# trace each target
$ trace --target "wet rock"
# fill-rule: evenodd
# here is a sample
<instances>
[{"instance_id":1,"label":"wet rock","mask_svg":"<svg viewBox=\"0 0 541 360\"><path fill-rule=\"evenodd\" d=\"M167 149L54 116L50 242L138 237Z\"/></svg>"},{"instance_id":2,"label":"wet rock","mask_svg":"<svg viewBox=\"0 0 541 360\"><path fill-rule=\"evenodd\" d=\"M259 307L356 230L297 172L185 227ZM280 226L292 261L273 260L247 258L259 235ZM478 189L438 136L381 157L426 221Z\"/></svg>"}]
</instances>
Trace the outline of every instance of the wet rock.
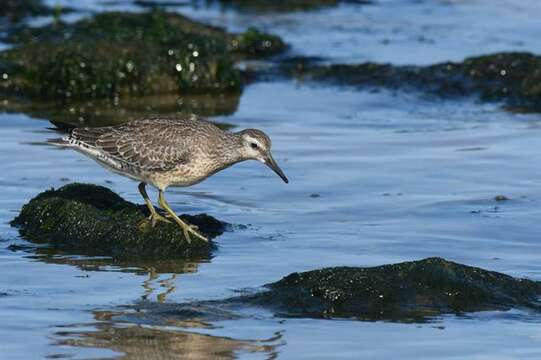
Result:
<instances>
[{"instance_id":1,"label":"wet rock","mask_svg":"<svg viewBox=\"0 0 541 360\"><path fill-rule=\"evenodd\" d=\"M0 41L5 42L5 33L11 31L26 25L24 25L26 21L34 17L52 17L54 21L58 21L61 15L68 13L73 12L74 8L57 5L53 7L48 6L41 0L2 0L0 3Z\"/></svg>"},{"instance_id":2,"label":"wet rock","mask_svg":"<svg viewBox=\"0 0 541 360\"><path fill-rule=\"evenodd\" d=\"M41 0L3 0L0 9L0 19L4 21L16 22L21 20L27 17L34 16L42 16L51 15L54 10L44 5Z\"/></svg>"},{"instance_id":3,"label":"wet rock","mask_svg":"<svg viewBox=\"0 0 541 360\"><path fill-rule=\"evenodd\" d=\"M149 215L145 205L136 205L123 199L108 189L100 186L75 183L41 193L24 206L18 216L12 221L12 225L19 227L20 233L24 238L36 243L47 243L56 248L81 254L109 256L116 259L144 258L159 259L186 258L208 258L215 245L193 238L189 244L176 224L159 223L155 228L139 225ZM192 224L197 225L202 233L211 238L219 235L225 230L225 224L205 214L195 216L181 215L181 217Z\"/></svg>"},{"instance_id":4,"label":"wet rock","mask_svg":"<svg viewBox=\"0 0 541 360\"><path fill-rule=\"evenodd\" d=\"M229 302L268 307L285 316L320 317L351 317L368 320L379 319L401 320L416 319L442 314L492 310L505 310L515 307L528 308L541 311L541 282L514 278L504 274L456 263L440 258L428 258L422 260L367 268L359 267L336 267L291 274L279 281L266 285L267 290L260 293L234 298Z\"/></svg>"},{"instance_id":5,"label":"wet rock","mask_svg":"<svg viewBox=\"0 0 541 360\"><path fill-rule=\"evenodd\" d=\"M526 111L541 111L541 57L530 53L510 52L468 58L459 63L448 62L427 66L394 66L389 64L367 63L352 65L343 65L290 67L299 76L305 76L316 81L326 81L338 84L366 87L384 87L396 89L419 90L434 94L443 97L478 95L482 101L502 101L510 108Z\"/></svg>"},{"instance_id":6,"label":"wet rock","mask_svg":"<svg viewBox=\"0 0 541 360\"><path fill-rule=\"evenodd\" d=\"M256 307L266 308L281 317L345 318L354 318L360 320L385 320L405 322L422 322L439 315L481 311L507 310L511 308L541 312L541 282L524 279L517 279L504 274L452 262L439 258L427 258L422 260L366 268L362 267L336 267L291 274L276 282L265 285L262 291L244 291L244 295L220 300L199 301L184 303L165 302L163 297L156 302L146 299L128 307L135 318L129 320L136 323L146 322L171 324L192 323L210 323L218 321L241 319L250 316L242 309Z\"/></svg>"},{"instance_id":7,"label":"wet rock","mask_svg":"<svg viewBox=\"0 0 541 360\"><path fill-rule=\"evenodd\" d=\"M256 12L279 12L302 11L313 10L337 5L341 3L370 4L373 2L369 0L218 0L222 5L228 7L232 7L238 10Z\"/></svg>"},{"instance_id":8,"label":"wet rock","mask_svg":"<svg viewBox=\"0 0 541 360\"><path fill-rule=\"evenodd\" d=\"M236 35L230 39L230 47L234 53L241 55L248 58L259 58L274 55L282 52L286 49L286 45L279 37L261 32L255 28L251 27L241 34Z\"/></svg>"},{"instance_id":9,"label":"wet rock","mask_svg":"<svg viewBox=\"0 0 541 360\"><path fill-rule=\"evenodd\" d=\"M178 7L182 7L191 5L190 0L172 0L168 1L158 0L134 0L133 3L135 5L144 8L155 8Z\"/></svg>"},{"instance_id":10,"label":"wet rock","mask_svg":"<svg viewBox=\"0 0 541 360\"><path fill-rule=\"evenodd\" d=\"M286 45L278 38L252 29L243 34L228 34L221 28L205 25L178 14L156 10L142 14L114 12L97 14L93 17L70 24L58 22L39 28L27 28L11 33L9 40L16 46L0 53L0 91L7 95L44 100L64 100L98 98L108 98L118 101L119 96L136 95L239 92L242 86L241 74L234 64L237 59L274 54L284 50Z\"/></svg>"},{"instance_id":11,"label":"wet rock","mask_svg":"<svg viewBox=\"0 0 541 360\"><path fill-rule=\"evenodd\" d=\"M506 201L510 199L507 196L503 195L498 195L494 197L494 200L497 201Z\"/></svg>"}]
</instances>

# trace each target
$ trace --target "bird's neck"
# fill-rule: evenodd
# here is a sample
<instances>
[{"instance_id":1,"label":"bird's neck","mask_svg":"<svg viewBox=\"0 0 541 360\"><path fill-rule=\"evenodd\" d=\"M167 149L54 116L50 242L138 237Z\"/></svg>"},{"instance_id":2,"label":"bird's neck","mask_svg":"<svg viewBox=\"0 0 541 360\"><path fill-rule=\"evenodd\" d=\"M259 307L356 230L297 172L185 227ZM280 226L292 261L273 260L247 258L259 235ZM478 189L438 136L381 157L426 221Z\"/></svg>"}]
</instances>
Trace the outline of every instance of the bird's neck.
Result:
<instances>
[{"instance_id":1,"label":"bird's neck","mask_svg":"<svg viewBox=\"0 0 541 360\"><path fill-rule=\"evenodd\" d=\"M221 145L215 148L215 156L218 156L220 158L222 166L219 167L223 169L230 166L234 164L248 159L244 155L242 151L242 140L240 136L236 133L226 133Z\"/></svg>"}]
</instances>

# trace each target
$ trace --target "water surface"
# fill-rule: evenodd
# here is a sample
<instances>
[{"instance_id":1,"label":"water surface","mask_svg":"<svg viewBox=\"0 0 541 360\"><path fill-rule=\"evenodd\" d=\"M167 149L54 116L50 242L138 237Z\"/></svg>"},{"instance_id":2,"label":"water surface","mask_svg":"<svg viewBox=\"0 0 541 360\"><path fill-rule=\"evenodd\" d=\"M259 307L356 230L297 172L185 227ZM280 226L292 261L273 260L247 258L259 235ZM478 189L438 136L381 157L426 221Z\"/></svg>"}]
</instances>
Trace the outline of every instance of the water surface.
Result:
<instances>
[{"instance_id":1,"label":"water surface","mask_svg":"<svg viewBox=\"0 0 541 360\"><path fill-rule=\"evenodd\" d=\"M274 281L291 272L336 265L368 266L434 256L541 281L541 242L541 168L536 166L535 155L541 146L541 116L537 114L515 114L501 110L499 104L482 104L473 99L443 101L414 94L361 91L345 88L283 80L254 83L246 88L234 113L211 118L240 128L254 127L263 129L272 136L275 158L291 180L288 186L260 163L246 162L224 171L193 188L168 190L170 204L177 212L206 213L237 226L217 239L219 248L209 262L116 263L106 258L88 258L75 254L59 254L23 241L8 224L24 203L41 191L75 181L106 185L130 201L141 202L135 182L112 174L77 153L39 145L44 139L55 136L46 117L17 113L0 115L0 162L4 167L0 175L0 270L4 275L0 280L0 352L12 360L47 357L102 358L124 356L135 359L151 354L157 358L207 357L278 358L457 359L537 359L541 357L540 316L518 310L446 316L421 324L343 320L282 319L260 309L245 309L240 319L186 322L135 320L131 305L140 301L165 302L218 299ZM374 60L398 63L431 63L499 50L540 50L534 15L540 9L537 1L410 1L388 0L365 6L343 5L307 13L240 15L232 10L182 7L176 9L234 30L258 24L281 35L293 46L290 53L324 57L333 62ZM90 10L104 10L111 6L89 1L84 4ZM144 347L133 346L126 338L149 339ZM419 34L434 36L433 42L418 41ZM496 195L505 195L511 200L496 202ZM134 9L131 4L114 5Z\"/></svg>"}]
</instances>

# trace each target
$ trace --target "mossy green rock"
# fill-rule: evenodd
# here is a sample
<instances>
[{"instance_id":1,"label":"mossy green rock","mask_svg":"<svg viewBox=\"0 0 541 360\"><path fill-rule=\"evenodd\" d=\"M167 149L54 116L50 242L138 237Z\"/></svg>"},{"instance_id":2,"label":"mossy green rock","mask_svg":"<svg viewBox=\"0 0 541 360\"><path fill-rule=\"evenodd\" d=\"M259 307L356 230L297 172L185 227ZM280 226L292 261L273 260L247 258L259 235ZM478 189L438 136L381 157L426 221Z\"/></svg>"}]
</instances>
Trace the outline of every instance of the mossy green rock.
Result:
<instances>
[{"instance_id":1,"label":"mossy green rock","mask_svg":"<svg viewBox=\"0 0 541 360\"><path fill-rule=\"evenodd\" d=\"M246 11L261 12L279 12L302 11L314 10L326 7L333 6L346 2L358 4L368 4L372 2L371 0L218 0L223 5Z\"/></svg>"},{"instance_id":2,"label":"mossy green rock","mask_svg":"<svg viewBox=\"0 0 541 360\"><path fill-rule=\"evenodd\" d=\"M481 100L488 101L503 101L508 107L526 111L541 111L541 57L529 53L509 52L468 58L462 62L458 63L449 62L427 66L394 66L389 64L367 63L353 65L307 66L297 66L294 71L300 76L307 76L313 80L324 81L340 84L367 87L384 87L400 89L414 89L428 92L444 97L471 95L479 95Z\"/></svg>"},{"instance_id":3,"label":"mossy green rock","mask_svg":"<svg viewBox=\"0 0 541 360\"><path fill-rule=\"evenodd\" d=\"M0 7L0 20L5 19L12 22L16 22L30 16L40 16L49 15L53 13L52 9L44 5L41 0L2 0Z\"/></svg>"},{"instance_id":4,"label":"mossy green rock","mask_svg":"<svg viewBox=\"0 0 541 360\"><path fill-rule=\"evenodd\" d=\"M41 193L24 206L18 216L12 221L12 225L19 227L21 235L26 239L38 243L48 243L52 246L82 254L111 256L116 259L145 258L161 259L182 258L208 258L215 245L210 242L205 242L194 237L191 242L187 242L177 224L159 223L153 228L149 225L141 226L148 215L148 210L145 205L136 205L123 199L108 189L100 186L75 183ZM205 214L194 216L182 215L181 217L191 224L197 225L202 233L211 238L224 232L225 224Z\"/></svg>"},{"instance_id":5,"label":"mossy green rock","mask_svg":"<svg viewBox=\"0 0 541 360\"><path fill-rule=\"evenodd\" d=\"M504 274L456 263L440 258L428 258L421 260L367 268L359 267L334 267L299 273L293 273L277 282L265 285L269 290L253 295L237 298L234 302L270 307L280 314L288 316L333 317L352 317L369 320L380 319L403 320L420 318L448 313L456 313L489 310L504 310L514 307L520 307L541 310L541 282L514 278Z\"/></svg>"},{"instance_id":6,"label":"mossy green rock","mask_svg":"<svg viewBox=\"0 0 541 360\"><path fill-rule=\"evenodd\" d=\"M284 50L286 45L278 38L252 29L243 34L228 34L223 29L202 24L181 15L156 10L143 14L114 12L102 13L72 24L56 23L39 28L27 28L11 33L9 41L15 44L13 48L0 53L0 71L4 74L0 83L0 90L5 94L44 100L61 100L99 98L116 98L128 95L134 95L238 92L242 86L241 74L234 66L236 59L270 55Z\"/></svg>"},{"instance_id":7,"label":"mossy green rock","mask_svg":"<svg viewBox=\"0 0 541 360\"><path fill-rule=\"evenodd\" d=\"M244 33L238 34L230 38L229 43L230 49L236 54L246 58L258 58L270 56L283 52L286 48L286 44L277 36L265 33L260 31L252 27L247 29Z\"/></svg>"}]
</instances>

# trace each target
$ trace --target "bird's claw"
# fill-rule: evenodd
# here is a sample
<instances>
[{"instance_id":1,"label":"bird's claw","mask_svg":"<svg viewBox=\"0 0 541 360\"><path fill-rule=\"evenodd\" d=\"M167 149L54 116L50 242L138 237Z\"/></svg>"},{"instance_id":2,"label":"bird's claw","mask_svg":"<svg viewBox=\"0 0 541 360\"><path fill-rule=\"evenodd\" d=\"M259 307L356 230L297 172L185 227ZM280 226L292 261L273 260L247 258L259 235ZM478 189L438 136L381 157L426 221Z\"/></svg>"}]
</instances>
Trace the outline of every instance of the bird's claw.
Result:
<instances>
[{"instance_id":1,"label":"bird's claw","mask_svg":"<svg viewBox=\"0 0 541 360\"><path fill-rule=\"evenodd\" d=\"M171 221L165 217L157 213L153 214L152 213L148 219L150 220L152 227L154 227L156 226L158 222L171 223Z\"/></svg>"},{"instance_id":2,"label":"bird's claw","mask_svg":"<svg viewBox=\"0 0 541 360\"><path fill-rule=\"evenodd\" d=\"M191 243L191 234L200 239L206 242L210 241L209 240L198 232L198 227L194 225L187 225L185 226L181 226L185 237L187 242Z\"/></svg>"},{"instance_id":3,"label":"bird's claw","mask_svg":"<svg viewBox=\"0 0 541 360\"><path fill-rule=\"evenodd\" d=\"M148 226L150 225L153 229L159 222L170 223L171 223L171 221L164 217L156 213L157 214L152 214L147 218L144 219L139 222L138 227L142 230Z\"/></svg>"}]
</instances>

